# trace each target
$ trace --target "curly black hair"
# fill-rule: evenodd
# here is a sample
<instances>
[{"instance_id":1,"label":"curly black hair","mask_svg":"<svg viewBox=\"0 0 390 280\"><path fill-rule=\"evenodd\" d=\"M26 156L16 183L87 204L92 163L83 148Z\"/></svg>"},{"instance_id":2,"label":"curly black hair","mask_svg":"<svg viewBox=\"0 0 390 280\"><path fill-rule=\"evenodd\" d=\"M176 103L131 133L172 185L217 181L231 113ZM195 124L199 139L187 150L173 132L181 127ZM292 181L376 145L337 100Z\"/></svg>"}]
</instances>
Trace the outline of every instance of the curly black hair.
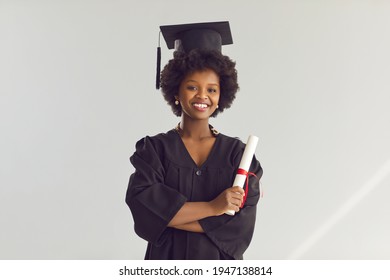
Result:
<instances>
[{"instance_id":1,"label":"curly black hair","mask_svg":"<svg viewBox=\"0 0 390 280\"><path fill-rule=\"evenodd\" d=\"M235 68L235 62L228 57L217 51L204 51L196 49L191 51L187 54L183 52L174 52L174 58L170 60L161 73L161 87L164 98L171 107L173 112L177 116L181 116L182 112L181 106L175 106L175 96L177 96L179 92L180 84L187 74L201 70L210 69L214 71L218 74L220 81L220 93L219 106L211 116L211 117L215 117L219 112L223 112L225 108L230 108L233 101L239 88L237 81L237 72Z\"/></svg>"}]
</instances>

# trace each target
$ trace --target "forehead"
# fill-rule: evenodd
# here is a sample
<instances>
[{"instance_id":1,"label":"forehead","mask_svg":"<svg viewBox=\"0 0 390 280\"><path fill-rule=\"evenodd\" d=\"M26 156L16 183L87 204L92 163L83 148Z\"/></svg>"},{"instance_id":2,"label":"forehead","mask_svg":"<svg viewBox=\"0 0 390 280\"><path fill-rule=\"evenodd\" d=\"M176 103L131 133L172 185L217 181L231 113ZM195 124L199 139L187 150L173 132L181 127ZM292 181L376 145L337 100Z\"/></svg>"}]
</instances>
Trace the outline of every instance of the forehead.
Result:
<instances>
[{"instance_id":1,"label":"forehead","mask_svg":"<svg viewBox=\"0 0 390 280\"><path fill-rule=\"evenodd\" d=\"M184 77L183 82L192 81L198 82L213 83L219 84L219 78L218 74L214 71L210 69L204 69L202 70L196 70L189 73Z\"/></svg>"}]
</instances>

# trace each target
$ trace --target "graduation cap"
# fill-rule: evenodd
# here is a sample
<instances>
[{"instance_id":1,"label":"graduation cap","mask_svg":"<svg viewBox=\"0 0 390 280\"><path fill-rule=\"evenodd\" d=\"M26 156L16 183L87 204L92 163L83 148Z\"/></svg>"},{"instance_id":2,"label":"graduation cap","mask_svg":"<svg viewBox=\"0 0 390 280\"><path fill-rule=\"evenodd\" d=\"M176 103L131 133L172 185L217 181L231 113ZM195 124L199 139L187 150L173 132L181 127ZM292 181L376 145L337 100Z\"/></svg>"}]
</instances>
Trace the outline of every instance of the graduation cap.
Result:
<instances>
[{"instance_id":1,"label":"graduation cap","mask_svg":"<svg viewBox=\"0 0 390 280\"><path fill-rule=\"evenodd\" d=\"M222 45L226 45L234 43L233 42L228 20L220 22L211 22L197 23L173 25L160 26L160 29L167 44L168 49L173 49L174 47L176 51L187 53L194 49L207 50L213 51L214 50L221 51ZM157 49L157 63L156 84L156 88L159 89L160 85L161 57L161 49L159 45Z\"/></svg>"}]
</instances>

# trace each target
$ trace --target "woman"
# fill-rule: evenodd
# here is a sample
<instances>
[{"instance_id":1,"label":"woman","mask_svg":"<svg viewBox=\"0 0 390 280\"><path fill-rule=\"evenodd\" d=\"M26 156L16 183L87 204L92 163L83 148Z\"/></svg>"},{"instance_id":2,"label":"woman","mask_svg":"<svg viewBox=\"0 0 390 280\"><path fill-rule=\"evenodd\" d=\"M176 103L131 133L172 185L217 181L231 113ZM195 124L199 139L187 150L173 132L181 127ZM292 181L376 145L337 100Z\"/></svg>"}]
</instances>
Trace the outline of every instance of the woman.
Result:
<instances>
[{"instance_id":1,"label":"woman","mask_svg":"<svg viewBox=\"0 0 390 280\"><path fill-rule=\"evenodd\" d=\"M249 177L249 190L246 198L242 188L232 185L245 146L240 140L218 133L209 123L209 118L214 117L231 105L238 88L235 63L220 53L222 31L215 32L215 22L211 27L204 24L184 25L185 35L181 30L174 55L161 73L161 87L165 99L172 108L174 114L182 118L176 128L152 137L146 137L137 142L135 152L130 159L136 171L130 177L126 199L133 216L136 233L148 242L145 259L241 259L252 238L256 215L256 207L259 197L259 180L262 174L262 169L258 161L254 158L250 169L258 178ZM223 214L229 210L237 212L234 216ZM212 37L219 36L217 45Z\"/></svg>"}]
</instances>

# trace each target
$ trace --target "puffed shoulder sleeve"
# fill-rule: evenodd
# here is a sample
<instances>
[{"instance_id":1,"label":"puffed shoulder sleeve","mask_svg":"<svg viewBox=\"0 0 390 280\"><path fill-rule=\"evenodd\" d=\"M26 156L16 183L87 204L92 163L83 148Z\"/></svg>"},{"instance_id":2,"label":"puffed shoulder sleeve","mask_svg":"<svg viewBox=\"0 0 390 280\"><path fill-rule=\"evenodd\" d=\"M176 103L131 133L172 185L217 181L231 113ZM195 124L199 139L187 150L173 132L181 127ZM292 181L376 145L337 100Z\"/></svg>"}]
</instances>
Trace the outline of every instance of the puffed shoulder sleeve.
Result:
<instances>
[{"instance_id":1,"label":"puffed shoulder sleeve","mask_svg":"<svg viewBox=\"0 0 390 280\"><path fill-rule=\"evenodd\" d=\"M248 179L248 195L244 207L237 213L233 216L231 216L224 214L220 216L206 218L199 221L204 231L207 235L219 248L221 250L235 259L242 259L244 253L250 244L254 230L256 218L256 206L260 197L259 181L263 173L263 170L258 160L254 157L249 171L256 174L256 177L251 175Z\"/></svg>"},{"instance_id":2,"label":"puffed shoulder sleeve","mask_svg":"<svg viewBox=\"0 0 390 280\"><path fill-rule=\"evenodd\" d=\"M164 184L165 171L161 160L161 156L157 150L155 145L150 137L146 137L137 142L135 153L129 158L136 171L130 177L129 183L126 195L126 202L130 209L134 220L134 225L135 231L140 237L157 246L164 242L164 238L170 229L166 227L170 221L183 205L186 202L187 198L174 189Z\"/></svg>"}]
</instances>

